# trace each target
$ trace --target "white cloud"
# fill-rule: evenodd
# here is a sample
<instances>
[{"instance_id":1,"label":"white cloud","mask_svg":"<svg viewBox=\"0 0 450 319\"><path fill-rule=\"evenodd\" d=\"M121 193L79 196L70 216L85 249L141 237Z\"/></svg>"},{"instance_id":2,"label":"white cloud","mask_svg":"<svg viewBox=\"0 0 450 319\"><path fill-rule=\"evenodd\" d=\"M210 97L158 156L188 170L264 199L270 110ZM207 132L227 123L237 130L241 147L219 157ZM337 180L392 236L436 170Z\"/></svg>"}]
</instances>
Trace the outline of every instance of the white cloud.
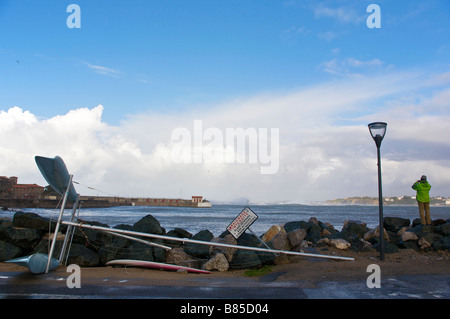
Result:
<instances>
[{"instance_id":1,"label":"white cloud","mask_svg":"<svg viewBox=\"0 0 450 319\"><path fill-rule=\"evenodd\" d=\"M83 61L81 62L90 68L90 69L99 74L105 75L110 77L114 77L116 78L120 77L121 74L122 73L117 70L110 68L98 65L91 64L87 62Z\"/></svg>"},{"instance_id":2,"label":"white cloud","mask_svg":"<svg viewBox=\"0 0 450 319\"><path fill-rule=\"evenodd\" d=\"M282 31L280 38L282 42L282 43L290 45L296 43L299 38L307 35L312 31L310 31L304 26L300 26L292 25L292 26Z\"/></svg>"},{"instance_id":3,"label":"white cloud","mask_svg":"<svg viewBox=\"0 0 450 319\"><path fill-rule=\"evenodd\" d=\"M366 73L370 70L377 70L384 69L385 65L384 62L377 58L369 60L361 60L351 57L343 59L335 58L322 62L319 67L324 71L331 74L343 76L350 75L352 76L359 75L363 72Z\"/></svg>"},{"instance_id":4,"label":"white cloud","mask_svg":"<svg viewBox=\"0 0 450 319\"><path fill-rule=\"evenodd\" d=\"M365 61L356 59L354 58L349 58L348 57L347 62L349 66L358 68L370 66L379 66L383 65L383 62L380 60L375 58L375 59Z\"/></svg>"},{"instance_id":5,"label":"white cloud","mask_svg":"<svg viewBox=\"0 0 450 319\"><path fill-rule=\"evenodd\" d=\"M336 32L330 31L326 31L328 32L322 32L318 34L318 36L319 38L324 40L328 42L329 42L334 39L338 36Z\"/></svg>"},{"instance_id":6,"label":"white cloud","mask_svg":"<svg viewBox=\"0 0 450 319\"><path fill-rule=\"evenodd\" d=\"M214 200L229 200L245 197L255 201L312 201L344 196L361 195L376 196L376 149L367 128L367 123L378 120L388 121L388 131L382 146L383 168L385 195L411 194L410 182L423 174L429 175L435 194L450 195L450 143L447 138L450 129L449 96L450 88L442 88L442 81L429 92L430 84L443 77L438 75L390 73L382 76L349 78L278 94L263 94L175 114L148 113L131 115L117 126L110 126L102 120L103 106L77 109L45 120L18 107L13 107L6 111L0 111L0 175L18 175L22 182L46 184L33 161L35 155L52 157L58 155L62 157L77 181L112 194L127 196L155 196L178 197L182 191L184 197L200 194ZM216 128L224 133L227 128L280 128L280 162L278 173L270 175L260 175L260 163L229 164L210 161L196 164L174 163L171 156L177 141L171 140L171 133L177 128L185 128L193 132L194 122L197 118L203 121L203 132L208 128ZM93 193L85 187L77 186L77 190L83 194ZM347 61L357 67L362 63L379 63L374 60L362 62ZM419 99L408 98L421 94Z\"/></svg>"},{"instance_id":7,"label":"white cloud","mask_svg":"<svg viewBox=\"0 0 450 319\"><path fill-rule=\"evenodd\" d=\"M22 126L30 126L37 122L37 118L32 114L28 111L23 112L23 110L16 106L11 108L6 112L4 111L0 111L0 123L3 125L0 125L0 132L4 132L8 131L17 127L18 128Z\"/></svg>"},{"instance_id":8,"label":"white cloud","mask_svg":"<svg viewBox=\"0 0 450 319\"><path fill-rule=\"evenodd\" d=\"M321 18L323 17L335 19L342 23L352 23L356 24L362 21L363 17L355 12L355 10L349 6L345 7L339 7L335 8L326 6L322 3L320 3L314 7L313 10L316 17Z\"/></svg>"}]
</instances>

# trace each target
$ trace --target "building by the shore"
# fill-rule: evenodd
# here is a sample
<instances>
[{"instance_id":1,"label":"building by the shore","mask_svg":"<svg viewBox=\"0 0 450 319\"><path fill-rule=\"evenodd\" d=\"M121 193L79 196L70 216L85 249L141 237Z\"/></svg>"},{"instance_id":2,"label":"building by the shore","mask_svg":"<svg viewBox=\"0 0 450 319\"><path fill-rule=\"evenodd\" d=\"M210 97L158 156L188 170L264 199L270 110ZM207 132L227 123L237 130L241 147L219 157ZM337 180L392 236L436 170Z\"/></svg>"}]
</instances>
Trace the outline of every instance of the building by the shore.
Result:
<instances>
[{"instance_id":1,"label":"building by the shore","mask_svg":"<svg viewBox=\"0 0 450 319\"><path fill-rule=\"evenodd\" d=\"M0 198L19 199L40 199L43 193L45 188L36 184L18 184L18 177L12 176L13 177L0 176Z\"/></svg>"},{"instance_id":2,"label":"building by the shore","mask_svg":"<svg viewBox=\"0 0 450 319\"><path fill-rule=\"evenodd\" d=\"M54 208L58 205L61 196L44 187L36 184L18 184L18 177L12 177L0 176L0 207L15 208ZM203 196L194 196L190 199L156 198L139 198L123 197L101 196L81 196L82 203L83 207L97 207L130 206L161 206L184 207L212 207L211 203L203 198ZM66 205L74 205L69 203Z\"/></svg>"}]
</instances>

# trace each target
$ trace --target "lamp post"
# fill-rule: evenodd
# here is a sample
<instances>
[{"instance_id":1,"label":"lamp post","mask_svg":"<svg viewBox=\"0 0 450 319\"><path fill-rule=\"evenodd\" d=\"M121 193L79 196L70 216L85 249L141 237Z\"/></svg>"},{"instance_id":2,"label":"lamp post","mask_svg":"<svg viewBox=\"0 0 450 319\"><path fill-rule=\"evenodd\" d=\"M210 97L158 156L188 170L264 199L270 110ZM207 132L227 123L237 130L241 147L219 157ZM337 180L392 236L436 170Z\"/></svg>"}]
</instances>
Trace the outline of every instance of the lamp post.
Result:
<instances>
[{"instance_id":1,"label":"lamp post","mask_svg":"<svg viewBox=\"0 0 450 319\"><path fill-rule=\"evenodd\" d=\"M383 204L382 189L381 168L380 149L381 143L386 133L387 123L381 122L374 122L369 124L368 123L369 130L376 145L377 149L377 154L378 176L378 185L379 207L379 221L380 243L379 247L380 251L380 260L384 260L384 239L383 216Z\"/></svg>"}]
</instances>

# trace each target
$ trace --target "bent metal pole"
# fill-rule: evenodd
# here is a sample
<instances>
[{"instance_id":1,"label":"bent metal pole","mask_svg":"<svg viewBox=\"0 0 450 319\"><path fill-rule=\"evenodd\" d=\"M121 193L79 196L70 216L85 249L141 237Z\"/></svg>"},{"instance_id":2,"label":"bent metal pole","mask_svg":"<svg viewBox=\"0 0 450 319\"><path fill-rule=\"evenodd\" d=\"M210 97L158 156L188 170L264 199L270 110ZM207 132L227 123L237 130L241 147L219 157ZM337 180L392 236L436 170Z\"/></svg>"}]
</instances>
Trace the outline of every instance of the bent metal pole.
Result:
<instances>
[{"instance_id":1,"label":"bent metal pole","mask_svg":"<svg viewBox=\"0 0 450 319\"><path fill-rule=\"evenodd\" d=\"M183 238L173 237L161 235L146 233L125 230L109 228L81 223L76 223L72 222L62 221L61 224L69 225L103 231L114 232L132 235L173 241L186 242L210 246L219 247L226 247L239 249L244 250L265 252L276 253L282 253L288 255L292 255L310 257L333 259L351 261L355 259L351 257L334 256L317 254L296 252L265 248L244 246L220 243L202 241Z\"/></svg>"},{"instance_id":2,"label":"bent metal pole","mask_svg":"<svg viewBox=\"0 0 450 319\"><path fill-rule=\"evenodd\" d=\"M70 190L70 187L72 184L73 175L69 175L69 181L65 192L64 195L59 215L58 220L55 227L54 236L49 253L48 258L47 265L44 273L48 273L50 267L51 261L57 238L57 236L60 226L62 219L62 218L66 204Z\"/></svg>"},{"instance_id":3,"label":"bent metal pole","mask_svg":"<svg viewBox=\"0 0 450 319\"><path fill-rule=\"evenodd\" d=\"M66 232L66 235L61 249L60 258L59 257L60 263L66 264L70 250L73 237L74 233L74 226L69 226ZM77 196L75 203L74 203L70 221L73 221L79 204L80 202L80 196L78 193ZM66 258L64 261L64 256L66 256Z\"/></svg>"}]
</instances>

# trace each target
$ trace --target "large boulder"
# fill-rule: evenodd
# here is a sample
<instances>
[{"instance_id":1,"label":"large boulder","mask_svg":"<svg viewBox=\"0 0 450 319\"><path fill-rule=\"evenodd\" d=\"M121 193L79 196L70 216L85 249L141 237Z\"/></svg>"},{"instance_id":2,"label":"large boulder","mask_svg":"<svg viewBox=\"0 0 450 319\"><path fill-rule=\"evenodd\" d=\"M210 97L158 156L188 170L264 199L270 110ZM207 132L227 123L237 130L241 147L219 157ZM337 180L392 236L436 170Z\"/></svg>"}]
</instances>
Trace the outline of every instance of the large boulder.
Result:
<instances>
[{"instance_id":1,"label":"large boulder","mask_svg":"<svg viewBox=\"0 0 450 319\"><path fill-rule=\"evenodd\" d=\"M415 218L412 223L411 226L411 227L415 228L414 227L421 225L421 219L419 218Z\"/></svg>"},{"instance_id":2,"label":"large boulder","mask_svg":"<svg viewBox=\"0 0 450 319\"><path fill-rule=\"evenodd\" d=\"M450 222L446 222L448 223L442 224L436 227L436 232L443 236L450 236Z\"/></svg>"},{"instance_id":3,"label":"large boulder","mask_svg":"<svg viewBox=\"0 0 450 319\"><path fill-rule=\"evenodd\" d=\"M416 241L412 241L410 240L408 241L401 241L398 243L397 244L398 247L402 249L411 249L416 251L420 251L420 249L417 239Z\"/></svg>"},{"instance_id":4,"label":"large boulder","mask_svg":"<svg viewBox=\"0 0 450 319\"><path fill-rule=\"evenodd\" d=\"M432 225L435 226L439 226L445 224L447 221L443 219L434 219L436 220L432 220Z\"/></svg>"},{"instance_id":5,"label":"large boulder","mask_svg":"<svg viewBox=\"0 0 450 319\"><path fill-rule=\"evenodd\" d=\"M41 236L41 232L37 230L33 229L25 228L18 228L11 226L7 223L2 223L0 226L0 240L6 241L27 251L31 251L37 245L40 240Z\"/></svg>"},{"instance_id":6,"label":"large boulder","mask_svg":"<svg viewBox=\"0 0 450 319\"><path fill-rule=\"evenodd\" d=\"M125 249L123 249L121 254L120 255L120 259L130 259L137 260L154 261L153 248L150 246L146 244L139 242L133 242L132 244Z\"/></svg>"},{"instance_id":7,"label":"large boulder","mask_svg":"<svg viewBox=\"0 0 450 319\"><path fill-rule=\"evenodd\" d=\"M167 236L177 238L192 238L193 235L189 232L181 228L176 228L172 230L171 230L165 234ZM165 240L164 239L164 243L172 247L180 247L184 245L184 243L179 241Z\"/></svg>"},{"instance_id":8,"label":"large boulder","mask_svg":"<svg viewBox=\"0 0 450 319\"><path fill-rule=\"evenodd\" d=\"M429 225L425 225L419 224L411 229L411 231L415 233L419 238L423 237L424 235L429 233L433 233L436 227L434 226Z\"/></svg>"},{"instance_id":9,"label":"large boulder","mask_svg":"<svg viewBox=\"0 0 450 319\"><path fill-rule=\"evenodd\" d=\"M289 222L284 225L284 228L287 233L301 229L307 232L304 240L311 242L315 244L323 237L338 236L339 232L330 224L319 222L316 217L311 217L308 222L302 221L297 221Z\"/></svg>"},{"instance_id":10,"label":"large boulder","mask_svg":"<svg viewBox=\"0 0 450 319\"><path fill-rule=\"evenodd\" d=\"M237 250L233 257L233 260L229 263L230 269L244 269L257 268L261 267L262 264L260 259L258 253L252 251L244 250Z\"/></svg>"},{"instance_id":11,"label":"large boulder","mask_svg":"<svg viewBox=\"0 0 450 319\"><path fill-rule=\"evenodd\" d=\"M112 243L112 238L116 236L103 232L103 231L86 228L80 227L76 227L74 233L73 239L73 243L84 245L92 250L97 251L103 246ZM109 228L109 225L93 221L87 221L84 223L91 225Z\"/></svg>"},{"instance_id":12,"label":"large boulder","mask_svg":"<svg viewBox=\"0 0 450 319\"><path fill-rule=\"evenodd\" d=\"M291 231L298 229L303 229L307 230L308 228L308 223L304 221L293 221L285 224L284 227L285 231L288 233Z\"/></svg>"},{"instance_id":13,"label":"large boulder","mask_svg":"<svg viewBox=\"0 0 450 319\"><path fill-rule=\"evenodd\" d=\"M443 245L444 239L445 238L441 235L437 233L425 233L421 238L425 239L425 240L431 244L434 249L434 250L438 250L445 249Z\"/></svg>"},{"instance_id":14,"label":"large boulder","mask_svg":"<svg viewBox=\"0 0 450 319\"><path fill-rule=\"evenodd\" d=\"M419 245L421 249L427 251L432 249L437 250L444 250L448 249L446 244L447 240L445 239L449 236L443 236L443 227L447 224L442 224L438 226L426 225L419 225L411 229L418 237L419 239Z\"/></svg>"},{"instance_id":15,"label":"large boulder","mask_svg":"<svg viewBox=\"0 0 450 319\"><path fill-rule=\"evenodd\" d=\"M127 247L133 244L135 241L116 235L112 235L109 237L99 237L102 239L101 244L102 244L98 250L98 254L100 259L100 265L104 265L109 261L122 258L124 252L126 252L128 248ZM120 224L114 227L116 229L131 230L132 226L124 224Z\"/></svg>"},{"instance_id":16,"label":"large boulder","mask_svg":"<svg viewBox=\"0 0 450 319\"><path fill-rule=\"evenodd\" d=\"M244 246L257 247L261 245L261 242L259 238L252 234L247 233L243 233L237 240L237 244L241 246Z\"/></svg>"},{"instance_id":17,"label":"large boulder","mask_svg":"<svg viewBox=\"0 0 450 319\"><path fill-rule=\"evenodd\" d=\"M133 231L146 233L162 235L165 234L165 229L161 227L159 221L150 214L144 217L134 224L132 228Z\"/></svg>"},{"instance_id":18,"label":"large boulder","mask_svg":"<svg viewBox=\"0 0 450 319\"><path fill-rule=\"evenodd\" d=\"M229 263L227 259L223 254L219 253L220 254L217 254L206 262L207 263L203 264L202 269L210 271L215 270L217 270L221 272L227 271L229 268Z\"/></svg>"},{"instance_id":19,"label":"large boulder","mask_svg":"<svg viewBox=\"0 0 450 319\"><path fill-rule=\"evenodd\" d=\"M327 238L321 238L317 243L318 246L323 246L327 245L330 246L343 250L348 249L351 245L349 242L341 238L335 238L331 239Z\"/></svg>"},{"instance_id":20,"label":"large boulder","mask_svg":"<svg viewBox=\"0 0 450 319\"><path fill-rule=\"evenodd\" d=\"M193 259L192 256L188 255L182 248L174 248L166 252L165 261L168 263L177 265L182 266L194 268L198 268L200 264L199 260Z\"/></svg>"},{"instance_id":21,"label":"large boulder","mask_svg":"<svg viewBox=\"0 0 450 319\"><path fill-rule=\"evenodd\" d=\"M420 238L418 242L418 244L420 248L421 251L428 251L432 249L432 245L424 238Z\"/></svg>"},{"instance_id":22,"label":"large boulder","mask_svg":"<svg viewBox=\"0 0 450 319\"><path fill-rule=\"evenodd\" d=\"M181 228L174 228L174 229L168 232L167 235L180 238L192 238L193 235L189 232Z\"/></svg>"},{"instance_id":23,"label":"large boulder","mask_svg":"<svg viewBox=\"0 0 450 319\"><path fill-rule=\"evenodd\" d=\"M352 220L346 220L341 231L342 236L347 239L352 237L359 238L363 238L365 233L366 233L370 230L367 228L367 224L360 221Z\"/></svg>"},{"instance_id":24,"label":"large boulder","mask_svg":"<svg viewBox=\"0 0 450 319\"><path fill-rule=\"evenodd\" d=\"M379 241L380 232L379 231L379 226L375 228L370 230L365 234L364 235L363 239L371 243L372 244L374 244ZM388 242L390 241L388 232L383 227L383 234L384 234L383 238Z\"/></svg>"},{"instance_id":25,"label":"large boulder","mask_svg":"<svg viewBox=\"0 0 450 319\"><path fill-rule=\"evenodd\" d=\"M274 236L268 243L269 246L274 248L275 249L280 250L289 251L292 247L288 238L288 237L287 233L283 232L280 232Z\"/></svg>"},{"instance_id":26,"label":"large boulder","mask_svg":"<svg viewBox=\"0 0 450 319\"><path fill-rule=\"evenodd\" d=\"M21 248L14 245L10 243L4 241L0 241L0 262L1 262L16 258L21 256L23 252Z\"/></svg>"},{"instance_id":27,"label":"large boulder","mask_svg":"<svg viewBox=\"0 0 450 319\"><path fill-rule=\"evenodd\" d=\"M384 244L384 252L387 254L395 253L398 252L398 246L385 241ZM372 246L376 251L380 251L380 244L381 243L377 242Z\"/></svg>"},{"instance_id":28,"label":"large boulder","mask_svg":"<svg viewBox=\"0 0 450 319\"><path fill-rule=\"evenodd\" d=\"M367 252L371 250L372 248L372 244L362 238L356 238L354 237L349 239L349 243L351 244L350 249L357 252Z\"/></svg>"},{"instance_id":29,"label":"large boulder","mask_svg":"<svg viewBox=\"0 0 450 319\"><path fill-rule=\"evenodd\" d=\"M434 248L437 250L445 250L450 251L450 236L446 236L439 242L434 245Z\"/></svg>"},{"instance_id":30,"label":"large boulder","mask_svg":"<svg viewBox=\"0 0 450 319\"><path fill-rule=\"evenodd\" d=\"M342 250L348 249L351 245L350 243L343 239L337 238L339 239L330 239L330 244L335 247Z\"/></svg>"},{"instance_id":31,"label":"large boulder","mask_svg":"<svg viewBox=\"0 0 450 319\"><path fill-rule=\"evenodd\" d=\"M124 248L132 244L134 241L131 240L121 236L118 236L121 234L116 234L118 235L111 235L113 236L108 239L110 239L109 243L107 240L103 242L104 246L109 247ZM132 232L132 226L130 225L124 224L120 224L113 227L114 229L127 230L131 230Z\"/></svg>"},{"instance_id":32,"label":"large boulder","mask_svg":"<svg viewBox=\"0 0 450 319\"><path fill-rule=\"evenodd\" d=\"M115 229L129 230L133 230L133 226L128 224L119 224L113 227Z\"/></svg>"},{"instance_id":33,"label":"large boulder","mask_svg":"<svg viewBox=\"0 0 450 319\"><path fill-rule=\"evenodd\" d=\"M305 229L297 228L299 229L296 229L287 233L288 239L292 247L294 247L302 244L302 243L306 237L306 233L307 234Z\"/></svg>"},{"instance_id":34,"label":"large boulder","mask_svg":"<svg viewBox=\"0 0 450 319\"><path fill-rule=\"evenodd\" d=\"M42 253L47 254L49 251L54 238L54 233L49 234L48 233L44 234L39 242L34 248L33 252L36 253ZM64 240L65 240L65 235L59 232L58 233L56 238L56 242L54 247L53 256L59 259Z\"/></svg>"},{"instance_id":35,"label":"large boulder","mask_svg":"<svg viewBox=\"0 0 450 319\"><path fill-rule=\"evenodd\" d=\"M269 228L269 230L262 236L261 240L265 242L269 241L276 235L281 232L287 233L286 232L282 225L274 225Z\"/></svg>"},{"instance_id":36,"label":"large boulder","mask_svg":"<svg viewBox=\"0 0 450 319\"><path fill-rule=\"evenodd\" d=\"M237 249L238 248L227 247L211 246L209 252L210 250L210 254L220 253L224 255L229 263L232 260L233 256ZM211 242L215 242L223 244L233 245L237 245L237 242L235 238L230 234L229 234L222 238L217 238L217 237L212 239Z\"/></svg>"},{"instance_id":37,"label":"large boulder","mask_svg":"<svg viewBox=\"0 0 450 319\"><path fill-rule=\"evenodd\" d=\"M315 243L321 239L322 229L320 226L312 221L309 221L308 224L307 235L305 239L308 241Z\"/></svg>"},{"instance_id":38,"label":"large boulder","mask_svg":"<svg viewBox=\"0 0 450 319\"><path fill-rule=\"evenodd\" d=\"M152 249L154 261L159 262L164 262L165 260L165 254L166 250L163 248L157 246L153 246ZM164 245L164 243L162 239L152 239L151 242L152 242L159 245Z\"/></svg>"},{"instance_id":39,"label":"large boulder","mask_svg":"<svg viewBox=\"0 0 450 319\"><path fill-rule=\"evenodd\" d=\"M33 229L45 232L49 232L50 219L42 217L35 213L18 211L20 212L15 212L12 223L12 226L16 227ZM51 226L50 231L54 231L56 224L54 220Z\"/></svg>"},{"instance_id":40,"label":"large boulder","mask_svg":"<svg viewBox=\"0 0 450 319\"><path fill-rule=\"evenodd\" d=\"M107 247L103 246L98 250L99 264L100 265L104 265L108 262L112 260L119 259L121 258L121 254L120 249L113 247Z\"/></svg>"},{"instance_id":41,"label":"large boulder","mask_svg":"<svg viewBox=\"0 0 450 319\"><path fill-rule=\"evenodd\" d=\"M403 242L410 241L417 241L419 239L417 235L415 233L408 231L404 231L401 235L401 239Z\"/></svg>"},{"instance_id":42,"label":"large boulder","mask_svg":"<svg viewBox=\"0 0 450 319\"><path fill-rule=\"evenodd\" d=\"M97 254L95 252L83 245L75 244L73 244L70 251L68 260L68 264L76 264L80 266L81 267L91 267L98 266L99 264L99 258Z\"/></svg>"},{"instance_id":43,"label":"large boulder","mask_svg":"<svg viewBox=\"0 0 450 319\"><path fill-rule=\"evenodd\" d=\"M0 225L7 226L12 226L12 220L9 218L0 217Z\"/></svg>"},{"instance_id":44,"label":"large boulder","mask_svg":"<svg viewBox=\"0 0 450 319\"><path fill-rule=\"evenodd\" d=\"M397 253L398 251L398 246L388 242L389 243L385 243L385 253L388 254L393 253Z\"/></svg>"},{"instance_id":45,"label":"large boulder","mask_svg":"<svg viewBox=\"0 0 450 319\"><path fill-rule=\"evenodd\" d=\"M330 245L330 239L326 237L324 238L323 238L316 242L316 245L319 246L325 246Z\"/></svg>"},{"instance_id":46,"label":"large boulder","mask_svg":"<svg viewBox=\"0 0 450 319\"><path fill-rule=\"evenodd\" d=\"M190 255L197 258L204 258L204 259L208 258L209 254L209 249L207 245L199 244L188 242L185 247L185 252ZM196 234L190 239L194 240L210 242L214 237L214 235L208 230L202 230Z\"/></svg>"},{"instance_id":47,"label":"large boulder","mask_svg":"<svg viewBox=\"0 0 450 319\"><path fill-rule=\"evenodd\" d=\"M408 227L411 223L409 219L407 219L396 217L384 217L383 222L383 226L386 230L394 232L398 232L402 227Z\"/></svg>"},{"instance_id":48,"label":"large boulder","mask_svg":"<svg viewBox=\"0 0 450 319\"><path fill-rule=\"evenodd\" d=\"M313 224L320 227L320 237L325 237L334 236L338 234L339 232L335 229L333 225L329 223L325 223L320 221L315 217L311 217L308 222L309 226L307 231L311 232L311 230L316 231L316 229L310 227ZM317 232L319 232L318 229Z\"/></svg>"}]
</instances>

